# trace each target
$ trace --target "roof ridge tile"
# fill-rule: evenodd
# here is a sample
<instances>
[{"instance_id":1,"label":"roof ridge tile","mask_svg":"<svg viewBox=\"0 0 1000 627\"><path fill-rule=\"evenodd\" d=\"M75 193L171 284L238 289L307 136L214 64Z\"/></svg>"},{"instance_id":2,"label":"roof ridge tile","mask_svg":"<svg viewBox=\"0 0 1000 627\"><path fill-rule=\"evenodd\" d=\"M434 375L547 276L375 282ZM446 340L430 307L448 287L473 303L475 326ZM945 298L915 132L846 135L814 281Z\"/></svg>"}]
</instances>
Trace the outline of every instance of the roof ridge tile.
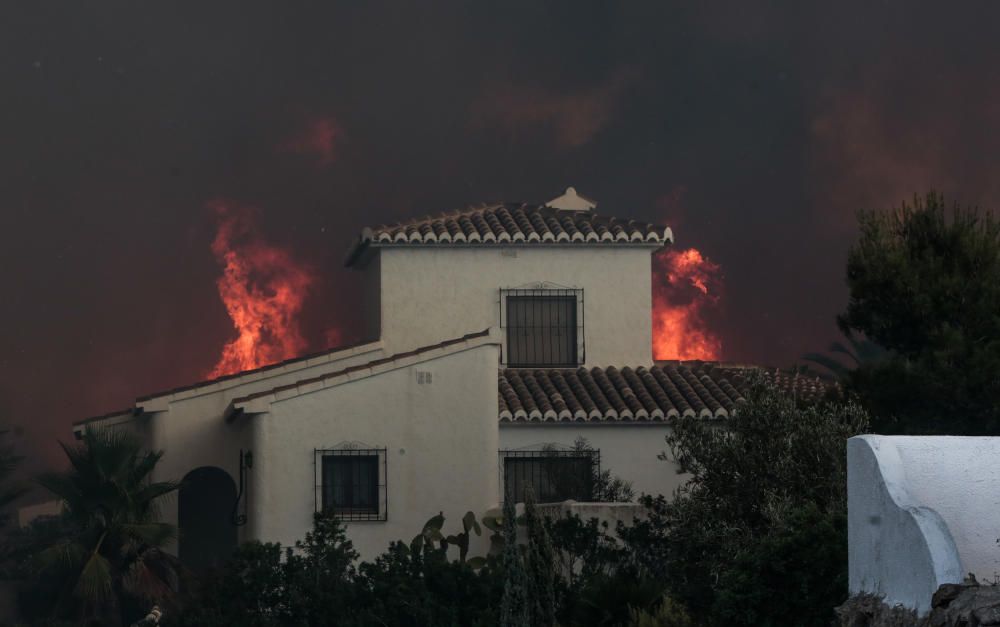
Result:
<instances>
[{"instance_id":1,"label":"roof ridge tile","mask_svg":"<svg viewBox=\"0 0 1000 627\"><path fill-rule=\"evenodd\" d=\"M568 244L650 246L660 246L672 243L672 232L668 227L636 220L601 215L591 211L576 211L559 209L544 205L521 203L483 203L442 213L438 216L426 216L364 230L348 256L346 264L350 266L357 262L370 246L409 246L474 243L478 245L514 243L521 245ZM449 234L447 239L440 235L445 232Z\"/></svg>"}]
</instances>

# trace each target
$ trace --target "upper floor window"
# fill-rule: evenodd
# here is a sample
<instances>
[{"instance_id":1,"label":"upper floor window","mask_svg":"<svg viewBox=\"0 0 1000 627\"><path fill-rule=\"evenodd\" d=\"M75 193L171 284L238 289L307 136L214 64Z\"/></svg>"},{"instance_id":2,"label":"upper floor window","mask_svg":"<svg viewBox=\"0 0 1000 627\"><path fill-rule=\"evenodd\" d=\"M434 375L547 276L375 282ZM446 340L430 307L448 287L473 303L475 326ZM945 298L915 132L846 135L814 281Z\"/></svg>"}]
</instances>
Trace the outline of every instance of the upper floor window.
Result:
<instances>
[{"instance_id":1,"label":"upper floor window","mask_svg":"<svg viewBox=\"0 0 1000 627\"><path fill-rule=\"evenodd\" d=\"M506 332L505 364L510 367L574 367L579 366L582 341L582 290L570 289L512 289L501 291L502 325Z\"/></svg>"},{"instance_id":2,"label":"upper floor window","mask_svg":"<svg viewBox=\"0 0 1000 627\"><path fill-rule=\"evenodd\" d=\"M326 510L331 510L339 517L345 520L386 520L385 449L344 448L328 450L316 450L317 492L317 507Z\"/></svg>"}]
</instances>

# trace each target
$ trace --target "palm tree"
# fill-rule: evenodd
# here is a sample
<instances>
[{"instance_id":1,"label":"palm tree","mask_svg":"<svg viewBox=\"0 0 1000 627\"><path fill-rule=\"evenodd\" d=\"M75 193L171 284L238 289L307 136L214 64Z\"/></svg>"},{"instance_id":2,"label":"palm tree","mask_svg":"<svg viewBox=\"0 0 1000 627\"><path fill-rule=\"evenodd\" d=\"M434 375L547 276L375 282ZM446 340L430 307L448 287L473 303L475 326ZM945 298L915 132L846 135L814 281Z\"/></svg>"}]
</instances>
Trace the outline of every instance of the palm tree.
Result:
<instances>
[{"instance_id":1,"label":"palm tree","mask_svg":"<svg viewBox=\"0 0 1000 627\"><path fill-rule=\"evenodd\" d=\"M176 558L165 553L163 547L177 535L173 525L158 521L158 500L179 487L175 482L151 482L151 474L163 455L163 451L143 451L138 440L124 431L107 429L86 429L79 447L61 445L71 466L67 471L42 474L36 481L64 503L65 511L60 534L50 538L34 555L33 566L40 583L52 587L52 609L56 614L116 625L137 609L143 614L151 604L169 602L177 590L178 566ZM136 609L129 606L140 602L146 603Z\"/></svg>"},{"instance_id":2,"label":"palm tree","mask_svg":"<svg viewBox=\"0 0 1000 627\"><path fill-rule=\"evenodd\" d=\"M858 338L849 333L845 333L846 344L839 341L832 342L828 348L829 354L811 352L803 356L803 360L822 367L825 371L817 373L822 376L831 377L845 383L853 371L863 366L874 364L887 356L887 351L879 345L866 338ZM839 360L839 356L846 357L846 361Z\"/></svg>"}]
</instances>

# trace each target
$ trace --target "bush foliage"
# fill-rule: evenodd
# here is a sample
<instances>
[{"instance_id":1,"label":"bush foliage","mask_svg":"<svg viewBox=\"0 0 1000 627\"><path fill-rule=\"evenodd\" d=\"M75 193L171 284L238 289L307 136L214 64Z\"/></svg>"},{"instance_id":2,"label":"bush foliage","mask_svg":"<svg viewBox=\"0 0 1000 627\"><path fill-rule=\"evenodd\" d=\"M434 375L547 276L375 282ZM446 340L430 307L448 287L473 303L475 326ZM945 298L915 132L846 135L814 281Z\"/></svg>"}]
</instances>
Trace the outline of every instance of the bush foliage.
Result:
<instances>
[{"instance_id":1,"label":"bush foliage","mask_svg":"<svg viewBox=\"0 0 1000 627\"><path fill-rule=\"evenodd\" d=\"M358 555L335 516L317 512L311 532L293 546L254 542L242 545L223 569L182 581L180 595L163 620L163 625L267 627L286 625L517 626L550 627L554 625L687 627L693 625L828 625L833 618L832 608L846 598L845 439L867 429L867 414L854 403L804 406L760 381L753 385L739 411L724 423L680 418L665 443L689 480L672 498L644 496L645 517L612 529L605 523L572 515L543 519L529 494L523 516L517 517L512 503L505 503L503 515L478 521L470 511L460 522L461 529L447 531L444 515L433 516L410 542L396 541L372 561L358 563ZM470 555L473 536L482 536L484 526L491 532L489 555ZM620 497L630 488L610 475L598 480Z\"/></svg>"},{"instance_id":2,"label":"bush foliage","mask_svg":"<svg viewBox=\"0 0 1000 627\"><path fill-rule=\"evenodd\" d=\"M994 435L1000 431L1000 383L995 375L1000 367L1000 223L989 212L947 206L943 197L932 193L890 211L870 211L859 214L860 237L848 254L847 274L851 300L837 322L843 331L860 333L889 352L884 359L861 364L850 374L849 385L878 419L879 432L966 435Z\"/></svg>"},{"instance_id":3,"label":"bush foliage","mask_svg":"<svg viewBox=\"0 0 1000 627\"><path fill-rule=\"evenodd\" d=\"M278 544L245 543L222 571L206 578L187 610L168 624L201 627L212 625L267 627L287 625L317 626L328 625L473 626L494 624L500 592L499 579L488 564L477 570L467 562L449 559L447 542L429 541L429 537L444 540L439 530L444 517L435 517L411 543L393 542L384 554L355 568L356 552L338 520L329 513L316 513L313 531L291 549L283 549Z\"/></svg>"},{"instance_id":4,"label":"bush foliage","mask_svg":"<svg viewBox=\"0 0 1000 627\"><path fill-rule=\"evenodd\" d=\"M759 381L754 384L739 412L722 425L695 419L681 419L666 441L681 469L691 477L672 500L647 497L648 519L618 530L625 544L623 563L638 575L664 582L671 597L682 602L702 623L733 625L828 625L833 618L832 608L846 597L846 438L868 430L868 414L855 403L804 405Z\"/></svg>"}]
</instances>

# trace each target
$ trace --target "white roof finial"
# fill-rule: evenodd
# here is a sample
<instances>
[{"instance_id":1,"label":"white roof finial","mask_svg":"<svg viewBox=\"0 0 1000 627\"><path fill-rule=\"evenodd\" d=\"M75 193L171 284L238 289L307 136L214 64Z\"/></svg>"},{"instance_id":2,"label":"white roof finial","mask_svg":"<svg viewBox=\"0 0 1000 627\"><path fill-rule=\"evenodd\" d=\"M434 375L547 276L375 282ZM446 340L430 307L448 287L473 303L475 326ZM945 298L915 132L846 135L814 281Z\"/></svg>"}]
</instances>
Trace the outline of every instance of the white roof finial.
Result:
<instances>
[{"instance_id":1,"label":"white roof finial","mask_svg":"<svg viewBox=\"0 0 1000 627\"><path fill-rule=\"evenodd\" d=\"M556 209L572 211L590 211L597 207L596 202L582 196L578 195L574 187L568 187L563 195L547 202L545 205Z\"/></svg>"}]
</instances>

